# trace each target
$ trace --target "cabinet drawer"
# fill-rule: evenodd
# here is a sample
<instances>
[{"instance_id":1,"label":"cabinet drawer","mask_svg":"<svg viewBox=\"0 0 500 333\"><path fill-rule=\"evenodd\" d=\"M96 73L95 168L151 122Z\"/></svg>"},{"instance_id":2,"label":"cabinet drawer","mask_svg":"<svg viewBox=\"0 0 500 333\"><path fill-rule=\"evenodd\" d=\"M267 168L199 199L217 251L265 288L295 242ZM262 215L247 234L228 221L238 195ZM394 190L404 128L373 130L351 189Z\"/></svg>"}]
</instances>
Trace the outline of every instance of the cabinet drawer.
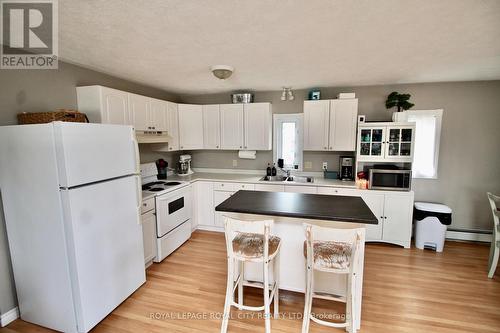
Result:
<instances>
[{"instance_id":1,"label":"cabinet drawer","mask_svg":"<svg viewBox=\"0 0 500 333\"><path fill-rule=\"evenodd\" d=\"M226 182L215 182L214 185L214 190L225 191L233 191L234 189L234 183Z\"/></svg>"},{"instance_id":2,"label":"cabinet drawer","mask_svg":"<svg viewBox=\"0 0 500 333\"><path fill-rule=\"evenodd\" d=\"M234 183L234 191L243 190L254 190L255 188L255 184L243 183Z\"/></svg>"},{"instance_id":3,"label":"cabinet drawer","mask_svg":"<svg viewBox=\"0 0 500 333\"><path fill-rule=\"evenodd\" d=\"M316 194L317 192L317 188L314 186L295 186L285 185L285 192L304 193Z\"/></svg>"},{"instance_id":4,"label":"cabinet drawer","mask_svg":"<svg viewBox=\"0 0 500 333\"><path fill-rule=\"evenodd\" d=\"M334 195L353 196L359 196L361 195L360 190L354 189L345 188L325 187L318 187L317 193L320 194Z\"/></svg>"},{"instance_id":5,"label":"cabinet drawer","mask_svg":"<svg viewBox=\"0 0 500 333\"><path fill-rule=\"evenodd\" d=\"M255 184L254 189L254 190L259 191L279 192L283 192L285 191L285 187L284 185L274 184Z\"/></svg>"},{"instance_id":6,"label":"cabinet drawer","mask_svg":"<svg viewBox=\"0 0 500 333\"><path fill-rule=\"evenodd\" d=\"M141 207L141 214L143 214L147 212L155 209L155 201L154 197L153 197L143 200Z\"/></svg>"}]
</instances>

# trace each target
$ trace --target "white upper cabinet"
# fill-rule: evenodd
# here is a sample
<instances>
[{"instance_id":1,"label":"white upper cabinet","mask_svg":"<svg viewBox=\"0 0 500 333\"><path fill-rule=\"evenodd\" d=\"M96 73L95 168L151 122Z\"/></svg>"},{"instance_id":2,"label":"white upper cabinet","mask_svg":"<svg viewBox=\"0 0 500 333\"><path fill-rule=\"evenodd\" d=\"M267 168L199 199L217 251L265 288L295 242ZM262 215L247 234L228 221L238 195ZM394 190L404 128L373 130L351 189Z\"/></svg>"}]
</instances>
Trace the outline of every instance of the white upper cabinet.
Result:
<instances>
[{"instance_id":1,"label":"white upper cabinet","mask_svg":"<svg viewBox=\"0 0 500 333\"><path fill-rule=\"evenodd\" d=\"M170 102L166 102L167 104L167 133L171 138L168 143L168 151L175 151L179 150L179 125L178 108L178 104Z\"/></svg>"},{"instance_id":2,"label":"white upper cabinet","mask_svg":"<svg viewBox=\"0 0 500 333\"><path fill-rule=\"evenodd\" d=\"M221 145L220 140L221 133L220 124L220 116L219 105L203 105L203 133L204 137L203 141L205 149L220 149Z\"/></svg>"},{"instance_id":3,"label":"white upper cabinet","mask_svg":"<svg viewBox=\"0 0 500 333\"><path fill-rule=\"evenodd\" d=\"M243 149L244 145L244 109L243 104L220 104L220 123L221 129L220 133L221 139L221 148L229 150L238 150Z\"/></svg>"},{"instance_id":4,"label":"white upper cabinet","mask_svg":"<svg viewBox=\"0 0 500 333\"><path fill-rule=\"evenodd\" d=\"M359 126L358 133L358 140L357 161L362 162L370 161L375 162L413 162L414 149L415 127L414 123L380 122L382 123L366 123Z\"/></svg>"},{"instance_id":5,"label":"white upper cabinet","mask_svg":"<svg viewBox=\"0 0 500 333\"><path fill-rule=\"evenodd\" d=\"M243 149L252 150L272 150L272 111L270 103L251 103L249 104L244 104L244 145Z\"/></svg>"},{"instance_id":6,"label":"white upper cabinet","mask_svg":"<svg viewBox=\"0 0 500 333\"><path fill-rule=\"evenodd\" d=\"M153 130L152 128L150 114L150 98L144 96L128 93L128 100L130 120L135 129L139 131L146 131Z\"/></svg>"},{"instance_id":7,"label":"white upper cabinet","mask_svg":"<svg viewBox=\"0 0 500 333\"><path fill-rule=\"evenodd\" d=\"M83 87L77 87L77 96L78 110L86 114L91 122L99 123L125 125L129 125L130 123L128 108L128 97L126 92L100 86L87 86Z\"/></svg>"},{"instance_id":8,"label":"white upper cabinet","mask_svg":"<svg viewBox=\"0 0 500 333\"><path fill-rule=\"evenodd\" d=\"M203 114L202 105L184 104L178 104L179 126L179 140L180 150L199 149L203 149Z\"/></svg>"},{"instance_id":9,"label":"white upper cabinet","mask_svg":"<svg viewBox=\"0 0 500 333\"><path fill-rule=\"evenodd\" d=\"M154 131L160 131L162 132L167 131L167 104L168 102L161 100L150 98L150 125Z\"/></svg>"},{"instance_id":10,"label":"white upper cabinet","mask_svg":"<svg viewBox=\"0 0 500 333\"><path fill-rule=\"evenodd\" d=\"M330 101L330 120L329 143L329 150L338 151L354 151L356 148L356 132L358 109L358 99L335 99Z\"/></svg>"},{"instance_id":11,"label":"white upper cabinet","mask_svg":"<svg viewBox=\"0 0 500 333\"><path fill-rule=\"evenodd\" d=\"M328 150L329 128L329 110L330 104L329 100L321 100L317 101L304 101L304 150Z\"/></svg>"},{"instance_id":12,"label":"white upper cabinet","mask_svg":"<svg viewBox=\"0 0 500 333\"><path fill-rule=\"evenodd\" d=\"M319 151L323 150L334 151L354 151L356 148L356 133L358 106L358 99L336 99L332 100L304 101L304 150Z\"/></svg>"}]
</instances>

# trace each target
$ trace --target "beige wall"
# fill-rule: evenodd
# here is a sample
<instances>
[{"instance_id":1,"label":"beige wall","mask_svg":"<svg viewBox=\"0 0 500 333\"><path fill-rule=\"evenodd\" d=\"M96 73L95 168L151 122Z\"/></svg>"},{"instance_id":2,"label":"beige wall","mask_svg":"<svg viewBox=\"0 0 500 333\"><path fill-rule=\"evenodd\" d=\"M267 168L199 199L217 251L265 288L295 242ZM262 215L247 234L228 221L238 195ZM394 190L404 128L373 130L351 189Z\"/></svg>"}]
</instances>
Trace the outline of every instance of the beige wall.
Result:
<instances>
[{"instance_id":1,"label":"beige wall","mask_svg":"<svg viewBox=\"0 0 500 333\"><path fill-rule=\"evenodd\" d=\"M500 105L499 101L500 91L500 80L479 82L439 83L333 88L321 88L321 99L333 98L340 92L355 92L359 100L359 114L365 114L369 121L387 121L391 119L391 113L385 109L384 103L388 94L393 91L410 93L416 109L444 109L439 162L439 178L435 180L416 179L413 184L417 200L440 202L449 205L453 210L453 228L464 229L491 229L491 215L486 198L486 191L500 193ZM307 94L306 90L294 91L295 100L291 102L280 101L281 91L267 92L259 92L254 95L257 102L272 102L274 113L291 113L302 112L303 101ZM236 158L236 152L193 152L193 165L197 167L224 168L232 168L232 159ZM338 154L317 152L316 153L304 152L304 161L312 160L314 172L321 170L321 161L327 161L338 167ZM187 95L181 96L181 101L191 103L230 103L230 93L224 94L195 96ZM263 169L272 158L271 152L258 152L258 158L254 161L237 160L243 169Z\"/></svg>"},{"instance_id":2,"label":"beige wall","mask_svg":"<svg viewBox=\"0 0 500 333\"><path fill-rule=\"evenodd\" d=\"M50 111L59 108L77 109L76 86L91 85L97 84L154 97L174 101L178 101L176 96L160 90L130 82L70 64L60 63L58 70L0 70L0 125L17 124L16 114L22 112ZM0 315L15 307L16 300L9 255L3 212L0 204ZM26 177L30 176L30 168L37 166L19 166L26 169ZM0 158L7 158L2 155Z\"/></svg>"}]
</instances>

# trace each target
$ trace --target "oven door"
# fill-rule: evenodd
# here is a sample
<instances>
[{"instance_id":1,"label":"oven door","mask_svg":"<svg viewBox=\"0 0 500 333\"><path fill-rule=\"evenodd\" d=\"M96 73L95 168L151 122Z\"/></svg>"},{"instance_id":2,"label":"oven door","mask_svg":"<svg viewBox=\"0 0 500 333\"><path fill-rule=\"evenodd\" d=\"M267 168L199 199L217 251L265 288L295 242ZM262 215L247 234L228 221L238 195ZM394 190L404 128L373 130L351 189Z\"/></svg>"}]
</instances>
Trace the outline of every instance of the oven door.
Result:
<instances>
[{"instance_id":1,"label":"oven door","mask_svg":"<svg viewBox=\"0 0 500 333\"><path fill-rule=\"evenodd\" d=\"M191 218L192 213L191 204L191 186L187 186L182 188L156 197L157 231L157 237L163 237L163 236Z\"/></svg>"},{"instance_id":2,"label":"oven door","mask_svg":"<svg viewBox=\"0 0 500 333\"><path fill-rule=\"evenodd\" d=\"M369 189L388 190L409 191L411 188L411 170L392 170L370 169L369 180Z\"/></svg>"}]
</instances>

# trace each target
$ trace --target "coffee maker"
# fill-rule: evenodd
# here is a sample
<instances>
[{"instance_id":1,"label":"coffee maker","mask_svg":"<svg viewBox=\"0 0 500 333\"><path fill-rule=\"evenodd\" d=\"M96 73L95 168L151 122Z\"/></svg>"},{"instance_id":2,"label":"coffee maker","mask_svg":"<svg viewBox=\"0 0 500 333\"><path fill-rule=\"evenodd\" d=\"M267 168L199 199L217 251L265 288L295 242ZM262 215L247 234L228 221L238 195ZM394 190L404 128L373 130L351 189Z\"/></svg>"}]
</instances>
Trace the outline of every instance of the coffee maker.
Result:
<instances>
[{"instance_id":1,"label":"coffee maker","mask_svg":"<svg viewBox=\"0 0 500 333\"><path fill-rule=\"evenodd\" d=\"M340 179L343 180L354 180L354 157L346 156L340 156L340 168L339 166L340 174Z\"/></svg>"},{"instance_id":2,"label":"coffee maker","mask_svg":"<svg viewBox=\"0 0 500 333\"><path fill-rule=\"evenodd\" d=\"M189 175L194 173L191 168L191 155L186 155L181 155L179 160L178 167L178 175L180 176L184 176Z\"/></svg>"}]
</instances>

